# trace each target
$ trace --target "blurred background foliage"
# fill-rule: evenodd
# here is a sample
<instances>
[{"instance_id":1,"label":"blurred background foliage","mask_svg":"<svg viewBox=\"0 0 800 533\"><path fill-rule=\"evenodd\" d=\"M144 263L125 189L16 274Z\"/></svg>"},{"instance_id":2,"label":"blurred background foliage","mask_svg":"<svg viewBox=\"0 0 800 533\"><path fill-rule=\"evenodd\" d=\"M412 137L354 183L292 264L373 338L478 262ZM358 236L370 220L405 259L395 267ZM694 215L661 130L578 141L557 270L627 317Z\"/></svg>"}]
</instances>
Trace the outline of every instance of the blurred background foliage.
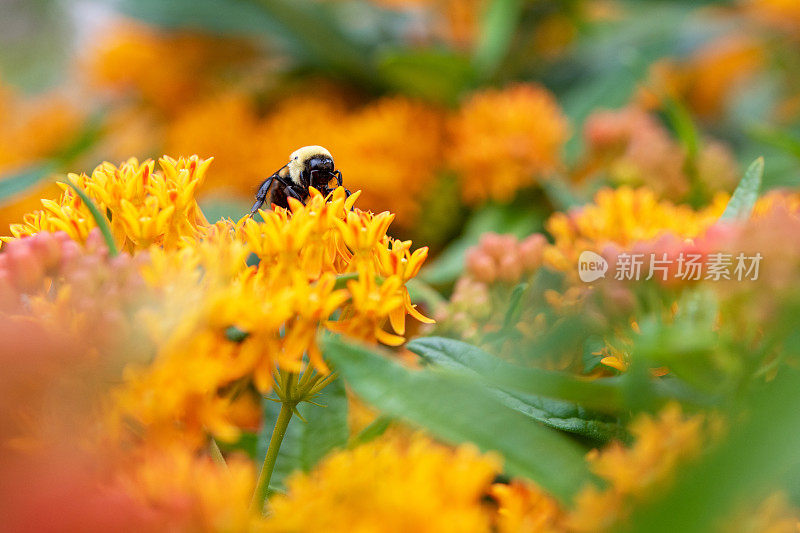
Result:
<instances>
[{"instance_id":1,"label":"blurred background foliage","mask_svg":"<svg viewBox=\"0 0 800 533\"><path fill-rule=\"evenodd\" d=\"M356 394L384 414L374 424L400 417L451 441L469 441L504 453L511 473L533 479L565 501L594 473L602 476L602 457L581 461L585 451L614 439L647 441L645 430L625 430L638 413L654 413L675 401L690 415L712 408L729 423L730 438L681 474L671 493L633 513L632 526L654 532L680 509L685 523L700 531L751 494L756 504L778 486L799 506L796 358L797 274L800 252L784 243L799 232L797 196L777 192L733 209L733 218L767 221L731 238L717 223L748 164L762 154L768 163L741 184L755 192L800 186L800 2L774 0L707 1L603 0L61 0L9 0L0 7L0 222L5 227L58 193L51 177L68 169L88 171L101 161L196 154L215 158L201 197L208 220L246 214L256 186L301 145L321 144L330 148L350 190L361 189L360 208L396 213L394 234L432 248L414 296L438 322L399 354L425 368L415 373L367 349L328 339L325 352ZM782 251L756 285L708 284L607 283L590 292L573 278L578 252L611 244L624 251L670 232L678 241L648 242L646 250L678 252L686 239L700 238L711 228L718 232L699 244L703 250ZM281 490L284 473L313 466L320 456L303 456L301 443L312 438L320 414L308 406L309 426L291 425L273 490ZM237 446L262 457L273 414L265 412L263 431ZM528 443L547 451L546 460L520 451ZM344 389L338 381L330 401L344 406ZM680 434L684 423L668 416L660 422ZM626 480L606 476L613 497ZM332 449L348 437L326 431ZM493 420L488 431L470 421ZM794 218L773 209L785 206Z\"/></svg>"},{"instance_id":2,"label":"blurred background foliage","mask_svg":"<svg viewBox=\"0 0 800 533\"><path fill-rule=\"evenodd\" d=\"M795 12L784 3L765 1L717 2L570 0L420 0L416 1L272 0L79 0L4 1L0 61L4 101L1 130L8 153L0 157L4 180L20 179L3 199L2 224L10 223L55 189L37 181L54 169L90 169L99 161L173 153L215 156L214 171L205 187L205 207L213 217L242 214L258 182L281 165L290 151L302 144L324 144L332 150L350 188L364 190L365 207L396 212L399 234L426 242L438 253L463 232L430 275L433 281L453 281L446 263L485 229L526 235L551 211L585 201L603 184L649 185L670 200L703 205L714 191L732 189L743 163L765 154L770 162L764 179L767 188L797 184L796 160L800 155L797 64ZM515 220L521 205L532 214L521 227ZM18 144L28 131L37 131L37 139Z\"/></svg>"}]
</instances>

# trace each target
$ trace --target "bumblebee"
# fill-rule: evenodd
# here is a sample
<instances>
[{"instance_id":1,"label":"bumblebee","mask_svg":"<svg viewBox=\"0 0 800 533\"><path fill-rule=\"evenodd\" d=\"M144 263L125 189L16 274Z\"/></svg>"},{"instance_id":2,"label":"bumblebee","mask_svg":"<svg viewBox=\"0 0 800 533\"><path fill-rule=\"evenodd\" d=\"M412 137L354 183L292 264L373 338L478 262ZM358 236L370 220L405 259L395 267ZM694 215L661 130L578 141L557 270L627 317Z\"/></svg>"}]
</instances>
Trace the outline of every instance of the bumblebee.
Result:
<instances>
[{"instance_id":1,"label":"bumblebee","mask_svg":"<svg viewBox=\"0 0 800 533\"><path fill-rule=\"evenodd\" d=\"M335 188L342 185L342 176L340 171L336 170L332 156L328 150L321 146L305 146L293 152L290 157L289 162L269 177L259 186L256 196L256 201L251 210L251 216L255 214L269 199L269 203L281 207L288 208L288 198L294 198L303 203L309 198L309 187L314 187L324 195L328 194ZM330 184L335 181L336 185L330 188ZM345 188L346 194L351 195L350 191Z\"/></svg>"}]
</instances>

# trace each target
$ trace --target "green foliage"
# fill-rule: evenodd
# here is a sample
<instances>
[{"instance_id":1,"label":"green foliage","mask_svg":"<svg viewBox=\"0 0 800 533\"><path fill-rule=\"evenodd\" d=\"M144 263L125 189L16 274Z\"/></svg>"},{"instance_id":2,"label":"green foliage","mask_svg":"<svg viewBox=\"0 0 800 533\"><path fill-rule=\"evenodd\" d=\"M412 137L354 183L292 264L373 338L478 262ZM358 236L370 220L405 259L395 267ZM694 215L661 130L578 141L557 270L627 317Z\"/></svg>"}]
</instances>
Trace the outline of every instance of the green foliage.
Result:
<instances>
[{"instance_id":1,"label":"green foliage","mask_svg":"<svg viewBox=\"0 0 800 533\"><path fill-rule=\"evenodd\" d=\"M483 450L494 450L502 453L509 473L526 477L533 480L563 502L568 502L582 485L590 479L583 460L583 451L578 445L556 432L543 427L518 411L503 404L491 392L476 381L457 374L432 370L411 371L391 361L383 355L358 345L348 343L337 337L325 337L322 341L323 351L354 392L387 415L425 428L446 441L475 443Z\"/></svg>"},{"instance_id":2,"label":"green foliage","mask_svg":"<svg viewBox=\"0 0 800 533\"><path fill-rule=\"evenodd\" d=\"M101 232L110 255L113 257L119 254L119 251L114 240L113 235L110 228L108 219L99 209L92 199L68 177L67 183L72 190L77 194L89 210L92 217Z\"/></svg>"},{"instance_id":3,"label":"green foliage","mask_svg":"<svg viewBox=\"0 0 800 533\"><path fill-rule=\"evenodd\" d=\"M507 54L512 43L519 20L522 13L523 0L492 0L489 4L482 21L481 29L478 42L473 55L473 62L477 71L482 79L489 79L495 74L502 61Z\"/></svg>"},{"instance_id":4,"label":"green foliage","mask_svg":"<svg viewBox=\"0 0 800 533\"><path fill-rule=\"evenodd\" d=\"M450 105L455 104L465 89L473 85L474 73L468 58L458 53L442 50L414 50L396 49L383 51L378 58L377 68L380 76L389 88L414 97Z\"/></svg>"},{"instance_id":5,"label":"green foliage","mask_svg":"<svg viewBox=\"0 0 800 533\"><path fill-rule=\"evenodd\" d=\"M589 411L577 403L525 393L511 392L506 388L487 386L497 399L507 406L520 412L547 426L584 437L595 442L603 442L625 435L617 417ZM424 337L411 341L408 345L408 349L420 355L427 363L466 373L476 377L486 378L485 372L502 364L497 358L475 347L462 342L449 339L432 337ZM492 373L486 381L492 381ZM510 372L514 370L508 366Z\"/></svg>"},{"instance_id":6,"label":"green foliage","mask_svg":"<svg viewBox=\"0 0 800 533\"><path fill-rule=\"evenodd\" d=\"M423 337L409 342L408 348L429 361L448 368L462 370L466 368L476 373L487 383L508 391L580 403L588 407L608 412L613 412L623 407L622 382L617 378L608 378L589 381L579 379L567 373L512 365L490 354L475 346L460 341L438 337Z\"/></svg>"},{"instance_id":7,"label":"green foliage","mask_svg":"<svg viewBox=\"0 0 800 533\"><path fill-rule=\"evenodd\" d=\"M34 186L52 175L55 170L55 165L50 162L42 163L31 165L1 177L0 178L0 202L5 202L10 200L15 196Z\"/></svg>"},{"instance_id":8,"label":"green foliage","mask_svg":"<svg viewBox=\"0 0 800 533\"><path fill-rule=\"evenodd\" d=\"M721 216L721 220L744 220L748 219L758 198L760 191L764 173L764 158L757 158L750 166L739 184L733 194L727 205L725 210Z\"/></svg>"}]
</instances>

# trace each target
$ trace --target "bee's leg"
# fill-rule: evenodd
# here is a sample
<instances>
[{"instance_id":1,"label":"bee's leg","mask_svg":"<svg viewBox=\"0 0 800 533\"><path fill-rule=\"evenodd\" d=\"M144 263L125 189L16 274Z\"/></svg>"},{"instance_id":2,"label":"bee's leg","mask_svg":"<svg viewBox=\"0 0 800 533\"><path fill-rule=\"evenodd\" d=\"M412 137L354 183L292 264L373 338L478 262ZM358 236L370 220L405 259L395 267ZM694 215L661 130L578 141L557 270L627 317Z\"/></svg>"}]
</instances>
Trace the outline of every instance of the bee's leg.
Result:
<instances>
[{"instance_id":1,"label":"bee's leg","mask_svg":"<svg viewBox=\"0 0 800 533\"><path fill-rule=\"evenodd\" d=\"M343 184L342 176L341 171L337 170L334 173L337 179L337 182L338 186L342 186Z\"/></svg>"},{"instance_id":2,"label":"bee's leg","mask_svg":"<svg viewBox=\"0 0 800 533\"><path fill-rule=\"evenodd\" d=\"M270 188L275 177L275 174L266 179L260 186L257 192L256 196L256 200L252 208L249 216L253 217L252 216L263 206L267 199L269 192Z\"/></svg>"},{"instance_id":3,"label":"bee's leg","mask_svg":"<svg viewBox=\"0 0 800 533\"><path fill-rule=\"evenodd\" d=\"M284 192L286 193L287 197L291 197L296 199L305 205L304 197L298 189L295 186L289 185L284 188Z\"/></svg>"}]
</instances>

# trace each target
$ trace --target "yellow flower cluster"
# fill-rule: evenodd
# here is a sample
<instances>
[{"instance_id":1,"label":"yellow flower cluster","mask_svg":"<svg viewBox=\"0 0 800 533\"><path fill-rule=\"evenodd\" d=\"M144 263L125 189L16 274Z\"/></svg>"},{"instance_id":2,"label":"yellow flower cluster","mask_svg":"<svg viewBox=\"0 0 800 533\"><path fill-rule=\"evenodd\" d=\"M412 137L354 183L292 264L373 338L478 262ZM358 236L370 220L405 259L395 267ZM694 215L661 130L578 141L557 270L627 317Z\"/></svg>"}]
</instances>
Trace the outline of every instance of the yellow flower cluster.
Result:
<instances>
[{"instance_id":1,"label":"yellow flower cluster","mask_svg":"<svg viewBox=\"0 0 800 533\"><path fill-rule=\"evenodd\" d=\"M180 247L183 237L196 238L201 236L206 222L195 200L195 196L211 161L193 157L176 159L165 157L159 161L160 170L156 171L154 162L150 159L141 163L132 158L118 167L109 163L100 164L90 175L69 174L67 179L85 191L107 217L116 241L127 251L143 250L154 244L169 249ZM96 223L85 203L66 183L60 183L63 193L58 201L42 199L43 209L24 216L22 224L11 224L11 233L16 238L33 235L43 231L62 231L78 242L84 242Z\"/></svg>"},{"instance_id":2,"label":"yellow flower cluster","mask_svg":"<svg viewBox=\"0 0 800 533\"><path fill-rule=\"evenodd\" d=\"M417 274L427 254L427 248L411 251L411 242L394 240L385 235L393 216L387 212L375 215L352 208L359 193L346 198L341 188L328 200L315 191L305 205L292 201L292 210L262 211L263 223L247 216L236 223L227 221L205 228L206 235L200 242L185 238L182 249L150 248L150 261L142 267L145 280L155 292L154 306L140 316L157 350L153 361L140 369L129 368L125 385L119 390L116 403L119 417L169 440L177 429L200 440L206 429L226 440L235 437L237 430L231 418L230 405L249 381L261 392L269 392L276 369L301 373L305 355L317 373L329 372L315 340L321 328L366 340L396 346L404 341L406 313L424 322L430 321L413 307L405 283ZM259 265L248 266L248 256L255 257Z\"/></svg>"},{"instance_id":3,"label":"yellow flower cluster","mask_svg":"<svg viewBox=\"0 0 800 533\"><path fill-rule=\"evenodd\" d=\"M622 187L618 189L603 189L596 194L593 202L568 213L554 213L546 223L546 228L555 240L554 245L544 250L545 263L558 270L569 271L582 250L602 251L603 247L610 244L626 249L638 242L650 240L665 234L671 234L681 238L692 238L697 236L717 221L724 210L728 197L724 194L716 196L713 203L707 207L696 211L686 205L676 205L667 201L660 201L650 189Z\"/></svg>"},{"instance_id":4,"label":"yellow flower cluster","mask_svg":"<svg viewBox=\"0 0 800 533\"><path fill-rule=\"evenodd\" d=\"M503 90L487 90L477 94L467 101L450 124L451 145L448 155L450 166L459 173L464 200L474 203L488 199L508 201L518 189L534 183L538 176L557 169L560 161L560 151L568 136L568 125L553 96L544 88L533 85L515 85Z\"/></svg>"},{"instance_id":5,"label":"yellow flower cluster","mask_svg":"<svg viewBox=\"0 0 800 533\"><path fill-rule=\"evenodd\" d=\"M427 247L412 251L410 241L399 241L386 235L394 216L387 212L374 214L354 208L359 192L347 197L341 187L327 198L314 191L305 205L292 199L290 210L261 211L262 223L250 217L208 225L194 198L211 162L194 156L178 160L163 156L156 171L155 162L130 160L118 167L104 162L90 175L70 175L69 179L97 205L116 242L127 253L144 252L136 259L143 284L138 284L138 303L125 309L134 318L131 329L145 333L146 341L139 343L135 359L145 364L128 366L123 385L117 390L113 418L124 427L134 427L168 441L180 434L199 444L207 432L229 439L237 435L236 408L250 384L263 394L271 389L274 371L301 372L309 363L319 374L329 372L315 340L320 330L327 329L367 341L396 346L404 341L407 313L423 322L431 322L412 305L405 283L417 275L427 255ZM68 278L53 291L46 291L46 274L67 260L61 244L67 237L96 250L99 234L88 206L67 186L59 202L43 200L44 209L25 216L25 223L13 226L6 265L13 277L7 300L17 303L16 288L40 287L39 293L56 295L36 299L38 312L45 317L84 294L96 294L93 283L104 284L103 275ZM70 323L84 323L92 317L70 312ZM52 240L47 232L62 232L63 238ZM127 295L125 286L113 290ZM81 306L92 314L97 308Z\"/></svg>"},{"instance_id":6,"label":"yellow flower cluster","mask_svg":"<svg viewBox=\"0 0 800 533\"><path fill-rule=\"evenodd\" d=\"M334 453L309 474L298 474L288 480L288 494L274 497L269 504L268 531L281 532L310 531L342 532L367 531L461 533L490 531L490 509L481 501L499 470L499 461L491 456L481 456L474 447L466 445L451 449L418 434L410 437L391 435L351 450Z\"/></svg>"}]
</instances>

